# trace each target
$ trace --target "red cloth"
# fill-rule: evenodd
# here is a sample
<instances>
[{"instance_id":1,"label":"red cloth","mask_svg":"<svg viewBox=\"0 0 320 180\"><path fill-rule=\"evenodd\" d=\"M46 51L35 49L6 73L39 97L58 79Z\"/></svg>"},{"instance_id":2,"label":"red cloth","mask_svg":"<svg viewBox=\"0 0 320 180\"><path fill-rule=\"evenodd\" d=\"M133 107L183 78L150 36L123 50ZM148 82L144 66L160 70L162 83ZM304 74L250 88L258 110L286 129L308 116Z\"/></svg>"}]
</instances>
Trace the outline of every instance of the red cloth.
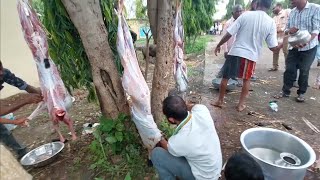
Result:
<instances>
[{"instance_id":1,"label":"red cloth","mask_svg":"<svg viewBox=\"0 0 320 180\"><path fill-rule=\"evenodd\" d=\"M238 78L247 79L245 80L251 79L252 75L253 75L255 70L256 62L243 58L241 58L240 70L239 71Z\"/></svg>"}]
</instances>

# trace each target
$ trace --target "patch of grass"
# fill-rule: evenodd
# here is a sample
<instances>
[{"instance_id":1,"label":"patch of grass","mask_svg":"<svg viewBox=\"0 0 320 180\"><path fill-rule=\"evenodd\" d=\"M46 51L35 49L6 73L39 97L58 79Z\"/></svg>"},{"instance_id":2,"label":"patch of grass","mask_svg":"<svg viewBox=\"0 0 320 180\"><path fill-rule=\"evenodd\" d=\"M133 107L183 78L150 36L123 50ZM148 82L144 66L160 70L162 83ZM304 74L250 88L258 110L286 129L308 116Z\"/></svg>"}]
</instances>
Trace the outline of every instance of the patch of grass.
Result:
<instances>
[{"instance_id":1,"label":"patch of grass","mask_svg":"<svg viewBox=\"0 0 320 180\"><path fill-rule=\"evenodd\" d=\"M148 167L147 164L148 153L143 146L134 124L129 118L130 117L123 115L119 115L117 119L108 119L104 117L100 117L100 125L94 133L95 139L90 145L90 149L92 153L93 164L91 164L90 169L95 170L96 172L97 179L124 179L128 179L128 177L136 179L136 178L140 179L150 172L154 172L153 168ZM100 177L102 173L104 176Z\"/></svg>"},{"instance_id":2,"label":"patch of grass","mask_svg":"<svg viewBox=\"0 0 320 180\"><path fill-rule=\"evenodd\" d=\"M134 43L138 46L142 46L146 45L146 39L145 38L141 38L139 39ZM153 38L151 38L149 42L149 44L153 44Z\"/></svg>"},{"instance_id":3,"label":"patch of grass","mask_svg":"<svg viewBox=\"0 0 320 180\"><path fill-rule=\"evenodd\" d=\"M174 132L176 127L170 124L169 124L168 120L164 119L166 120L164 120L160 123L160 127L159 128L165 135L167 139L171 137L172 136Z\"/></svg>"},{"instance_id":4,"label":"patch of grass","mask_svg":"<svg viewBox=\"0 0 320 180\"><path fill-rule=\"evenodd\" d=\"M194 40L194 44L192 40L190 41L192 42L185 42L185 53L187 54L196 53L194 54L199 54L204 53L207 43L213 40L213 36L211 35L204 35L206 36L201 36L197 37L195 41Z\"/></svg>"},{"instance_id":5,"label":"patch of grass","mask_svg":"<svg viewBox=\"0 0 320 180\"><path fill-rule=\"evenodd\" d=\"M194 66L188 64L187 66L188 72L187 70L187 75L188 77L192 77L200 75L200 72L195 69L195 67L192 67Z\"/></svg>"}]
</instances>

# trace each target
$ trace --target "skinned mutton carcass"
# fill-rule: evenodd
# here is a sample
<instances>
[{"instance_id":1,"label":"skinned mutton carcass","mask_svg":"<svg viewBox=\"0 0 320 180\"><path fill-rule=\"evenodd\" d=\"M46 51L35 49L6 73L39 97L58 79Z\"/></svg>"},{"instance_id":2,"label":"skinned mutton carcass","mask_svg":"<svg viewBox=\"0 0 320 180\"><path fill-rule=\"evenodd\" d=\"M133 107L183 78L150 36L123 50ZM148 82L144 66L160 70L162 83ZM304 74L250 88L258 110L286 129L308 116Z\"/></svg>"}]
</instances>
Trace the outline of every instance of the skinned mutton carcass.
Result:
<instances>
[{"instance_id":1,"label":"skinned mutton carcass","mask_svg":"<svg viewBox=\"0 0 320 180\"><path fill-rule=\"evenodd\" d=\"M66 89L55 64L50 58L48 54L48 44L46 34L35 12L28 3L28 0L18 0L18 4L17 6L20 19L25 40L30 48L37 67L40 84L41 89L44 100L39 104L37 108L28 118L30 120L33 118L43 110L47 109L51 120L52 120L54 129L58 134L61 142L65 142L65 139L62 135L59 129L59 122L62 121L67 125L72 135L72 140L76 140L76 135L73 126L73 122L68 114L67 109L71 106L72 102L71 97Z\"/></svg>"},{"instance_id":2,"label":"skinned mutton carcass","mask_svg":"<svg viewBox=\"0 0 320 180\"><path fill-rule=\"evenodd\" d=\"M187 71L187 67L183 59L184 55L184 30L182 22L181 9L181 2L177 4L176 8L177 7L175 20L174 39L175 46L174 53L174 75L176 82L177 87L179 92L182 93L187 91L188 86Z\"/></svg>"},{"instance_id":3,"label":"skinned mutton carcass","mask_svg":"<svg viewBox=\"0 0 320 180\"><path fill-rule=\"evenodd\" d=\"M150 150L154 148L157 143L161 140L161 133L156 124L151 113L150 91L144 78L139 67L132 40L129 30L128 26L122 13L123 7L123 0L119 0L118 19L117 50L121 59L121 63L124 69L122 80L122 84L124 89L130 100L129 101L131 111L131 115L134 122L137 128L143 142L146 147Z\"/></svg>"}]
</instances>

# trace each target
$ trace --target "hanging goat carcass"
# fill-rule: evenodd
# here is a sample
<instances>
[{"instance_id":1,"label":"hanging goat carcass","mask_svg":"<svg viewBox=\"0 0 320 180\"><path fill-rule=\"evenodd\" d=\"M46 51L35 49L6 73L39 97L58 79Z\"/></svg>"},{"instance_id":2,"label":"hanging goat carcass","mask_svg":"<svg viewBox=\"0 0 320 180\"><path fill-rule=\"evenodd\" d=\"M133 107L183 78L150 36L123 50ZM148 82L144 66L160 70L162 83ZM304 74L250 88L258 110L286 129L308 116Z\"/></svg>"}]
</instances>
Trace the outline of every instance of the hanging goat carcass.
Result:
<instances>
[{"instance_id":1,"label":"hanging goat carcass","mask_svg":"<svg viewBox=\"0 0 320 180\"><path fill-rule=\"evenodd\" d=\"M181 1L177 6L175 21L174 38L175 47L174 52L174 75L176 82L177 87L179 92L186 92L188 87L187 71L187 67L183 59L184 55L184 30L182 22L181 9Z\"/></svg>"},{"instance_id":2,"label":"hanging goat carcass","mask_svg":"<svg viewBox=\"0 0 320 180\"><path fill-rule=\"evenodd\" d=\"M23 31L24 37L32 53L37 67L40 84L41 89L44 100L40 103L35 111L30 115L28 119L32 119L42 110L47 109L55 130L58 134L61 142L65 142L65 138L62 135L59 129L59 122L62 121L67 125L72 135L72 139L74 140L77 138L73 127L73 123L67 111L67 109L71 106L72 102L72 98L66 89L55 64L50 58L48 54L48 44L46 34L35 12L28 3L28 0L18 0L18 5L17 5L19 16Z\"/></svg>"},{"instance_id":3,"label":"hanging goat carcass","mask_svg":"<svg viewBox=\"0 0 320 180\"><path fill-rule=\"evenodd\" d=\"M122 84L125 91L130 99L131 112L132 118L138 130L143 142L146 147L150 150L160 141L161 137L161 133L156 124L151 113L150 91L144 78L139 67L132 40L129 30L128 26L122 13L123 7L123 0L119 0L118 16L117 49L121 59L121 63L124 69L122 80Z\"/></svg>"}]
</instances>

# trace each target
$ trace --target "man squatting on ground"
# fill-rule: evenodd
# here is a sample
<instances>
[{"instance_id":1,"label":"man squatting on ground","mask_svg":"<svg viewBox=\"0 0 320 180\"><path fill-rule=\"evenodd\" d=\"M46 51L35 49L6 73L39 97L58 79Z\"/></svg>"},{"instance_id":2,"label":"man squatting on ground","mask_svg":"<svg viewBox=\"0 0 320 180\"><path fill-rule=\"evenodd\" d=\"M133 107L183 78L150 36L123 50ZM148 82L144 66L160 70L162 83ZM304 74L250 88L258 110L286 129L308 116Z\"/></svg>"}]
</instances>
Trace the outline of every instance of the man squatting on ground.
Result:
<instances>
[{"instance_id":1,"label":"man squatting on ground","mask_svg":"<svg viewBox=\"0 0 320 180\"><path fill-rule=\"evenodd\" d=\"M163 112L169 123L178 125L173 134L168 140L163 138L159 143L160 147L153 149L151 153L151 160L159 175L160 180L174 180L177 178L185 180L217 180L220 176L222 165L222 157L219 138L215 129L214 122L207 107L200 104L193 105L189 104L187 105L181 97L177 96L168 96L163 102Z\"/></svg>"}]
</instances>

